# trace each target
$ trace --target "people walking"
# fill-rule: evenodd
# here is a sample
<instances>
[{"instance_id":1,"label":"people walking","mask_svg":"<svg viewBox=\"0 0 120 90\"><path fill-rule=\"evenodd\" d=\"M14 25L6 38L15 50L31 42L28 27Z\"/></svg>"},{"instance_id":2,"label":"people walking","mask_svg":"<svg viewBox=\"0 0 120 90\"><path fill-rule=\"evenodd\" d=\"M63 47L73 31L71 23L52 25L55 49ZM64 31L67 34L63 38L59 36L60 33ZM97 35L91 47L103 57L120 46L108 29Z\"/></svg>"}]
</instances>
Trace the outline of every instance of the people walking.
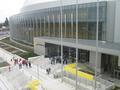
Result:
<instances>
[{"instance_id":1,"label":"people walking","mask_svg":"<svg viewBox=\"0 0 120 90\"><path fill-rule=\"evenodd\" d=\"M47 74L49 75L51 71L51 68L47 68L46 71Z\"/></svg>"}]
</instances>

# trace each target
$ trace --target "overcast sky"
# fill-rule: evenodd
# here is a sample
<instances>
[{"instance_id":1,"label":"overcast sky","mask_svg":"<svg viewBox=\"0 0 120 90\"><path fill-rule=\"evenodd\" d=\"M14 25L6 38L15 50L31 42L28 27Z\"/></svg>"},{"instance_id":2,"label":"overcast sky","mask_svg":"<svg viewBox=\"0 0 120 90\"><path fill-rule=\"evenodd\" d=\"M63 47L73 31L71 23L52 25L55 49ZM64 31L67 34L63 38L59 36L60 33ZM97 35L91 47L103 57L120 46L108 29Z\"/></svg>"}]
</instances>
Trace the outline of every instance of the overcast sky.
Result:
<instances>
[{"instance_id":1,"label":"overcast sky","mask_svg":"<svg viewBox=\"0 0 120 90\"><path fill-rule=\"evenodd\" d=\"M6 17L8 17L17 13L21 10L20 9L22 6L24 2L24 0L0 0L0 22L4 22Z\"/></svg>"},{"instance_id":2,"label":"overcast sky","mask_svg":"<svg viewBox=\"0 0 120 90\"><path fill-rule=\"evenodd\" d=\"M4 22L6 17L8 17L13 15L19 13L21 8L23 5L23 4L26 0L0 0L0 22ZM53 0L27 0L27 4L28 3L35 2L42 2L51 1L55 1Z\"/></svg>"}]
</instances>

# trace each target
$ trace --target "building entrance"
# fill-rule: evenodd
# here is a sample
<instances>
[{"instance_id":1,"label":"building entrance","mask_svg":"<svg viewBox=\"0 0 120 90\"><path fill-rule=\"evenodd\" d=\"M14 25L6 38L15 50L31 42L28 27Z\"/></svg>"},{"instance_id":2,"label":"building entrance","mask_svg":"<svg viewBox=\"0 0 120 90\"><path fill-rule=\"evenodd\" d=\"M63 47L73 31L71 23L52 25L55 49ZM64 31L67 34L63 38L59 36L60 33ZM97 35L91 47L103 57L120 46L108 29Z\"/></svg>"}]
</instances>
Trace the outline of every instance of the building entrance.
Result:
<instances>
[{"instance_id":1,"label":"building entrance","mask_svg":"<svg viewBox=\"0 0 120 90\"><path fill-rule=\"evenodd\" d=\"M101 63L102 72L105 73L107 73L116 78L119 78L120 80L120 70L118 66L118 56L109 55L105 54L102 54Z\"/></svg>"},{"instance_id":2,"label":"building entrance","mask_svg":"<svg viewBox=\"0 0 120 90\"><path fill-rule=\"evenodd\" d=\"M63 54L66 59L67 57L67 60L72 62L73 64L76 60L76 49L75 48L67 47L64 46L63 49ZM78 63L84 63L89 62L89 51L85 50L83 50L79 49L78 52Z\"/></svg>"},{"instance_id":3,"label":"building entrance","mask_svg":"<svg viewBox=\"0 0 120 90\"><path fill-rule=\"evenodd\" d=\"M51 57L61 56L61 47L58 45L46 43L45 46L45 50L46 48L45 52L46 56ZM69 47L63 46L63 59L67 60L68 63L72 63L76 62L76 48ZM78 63L84 63L89 62L89 51L80 49L78 51Z\"/></svg>"}]
</instances>

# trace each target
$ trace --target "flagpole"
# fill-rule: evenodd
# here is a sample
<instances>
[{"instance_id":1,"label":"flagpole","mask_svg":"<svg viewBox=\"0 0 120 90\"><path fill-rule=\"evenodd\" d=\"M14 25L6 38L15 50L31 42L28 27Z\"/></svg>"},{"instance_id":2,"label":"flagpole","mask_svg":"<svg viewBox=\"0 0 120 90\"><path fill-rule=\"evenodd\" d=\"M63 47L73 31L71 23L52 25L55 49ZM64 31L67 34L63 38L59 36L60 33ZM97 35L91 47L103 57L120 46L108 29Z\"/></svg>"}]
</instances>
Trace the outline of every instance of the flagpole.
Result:
<instances>
[{"instance_id":1,"label":"flagpole","mask_svg":"<svg viewBox=\"0 0 120 90\"><path fill-rule=\"evenodd\" d=\"M97 4L96 2L97 6L97 10L96 23L96 55L95 68L95 85L94 90L97 90L97 68L98 60L97 62L98 58L98 35L99 31L98 33L99 29L99 0L97 0Z\"/></svg>"},{"instance_id":2,"label":"flagpole","mask_svg":"<svg viewBox=\"0 0 120 90\"><path fill-rule=\"evenodd\" d=\"M78 0L76 0L76 90L78 89L78 46L77 48L78 42Z\"/></svg>"}]
</instances>

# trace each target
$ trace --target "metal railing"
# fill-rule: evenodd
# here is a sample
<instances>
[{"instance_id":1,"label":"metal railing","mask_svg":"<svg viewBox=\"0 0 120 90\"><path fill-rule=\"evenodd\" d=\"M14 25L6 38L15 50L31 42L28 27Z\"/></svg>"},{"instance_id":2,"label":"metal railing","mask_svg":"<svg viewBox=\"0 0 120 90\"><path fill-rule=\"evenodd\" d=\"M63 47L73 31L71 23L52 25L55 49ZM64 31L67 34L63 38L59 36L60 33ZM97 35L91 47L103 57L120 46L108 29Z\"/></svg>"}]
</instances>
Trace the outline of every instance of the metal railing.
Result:
<instances>
[{"instance_id":1,"label":"metal railing","mask_svg":"<svg viewBox=\"0 0 120 90\"><path fill-rule=\"evenodd\" d=\"M95 81L96 80L86 80L88 79L78 77L78 87L79 89L88 90L93 90L94 88L95 83L94 85ZM97 84L96 82L96 86L97 90L110 90L114 88L114 83L111 82L103 79L99 77L96 79ZM64 71L64 81L72 85L73 86L75 86L75 79L76 79L75 75L73 75L70 73Z\"/></svg>"}]
</instances>

